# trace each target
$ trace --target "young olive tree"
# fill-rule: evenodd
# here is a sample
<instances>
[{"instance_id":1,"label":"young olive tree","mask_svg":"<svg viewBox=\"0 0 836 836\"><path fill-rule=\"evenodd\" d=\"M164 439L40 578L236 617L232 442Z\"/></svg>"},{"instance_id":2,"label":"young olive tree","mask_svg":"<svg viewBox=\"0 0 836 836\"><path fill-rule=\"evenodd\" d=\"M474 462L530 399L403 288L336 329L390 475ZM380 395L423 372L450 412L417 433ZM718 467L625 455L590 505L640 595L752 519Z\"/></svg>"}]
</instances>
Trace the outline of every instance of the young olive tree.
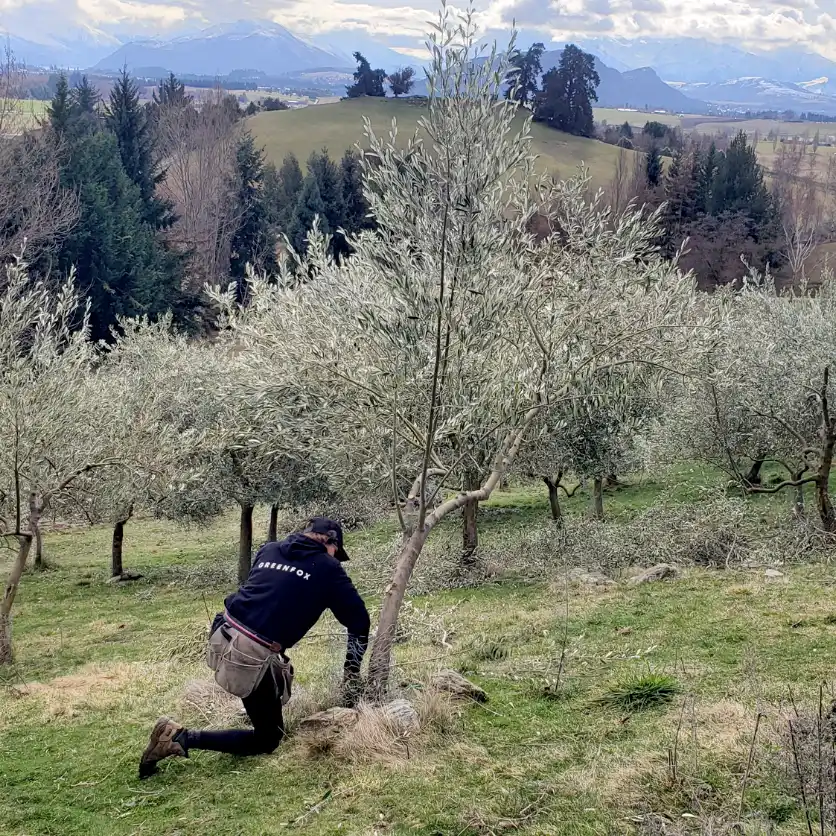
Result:
<instances>
[{"instance_id":1,"label":"young olive tree","mask_svg":"<svg viewBox=\"0 0 836 836\"><path fill-rule=\"evenodd\" d=\"M218 367L213 346L191 340L173 328L171 317L167 315L155 323L147 319L123 320L96 373L96 382L103 409L109 410L113 420L108 422L105 442L111 455L123 463L120 468L110 469L80 497L79 507L90 522L107 522L113 526L110 575L115 578L124 575L123 550L125 527L136 512L143 511L157 515L164 514L168 499L203 447L210 432L220 421L220 408L214 397Z\"/></svg>"},{"instance_id":2,"label":"young olive tree","mask_svg":"<svg viewBox=\"0 0 836 836\"><path fill-rule=\"evenodd\" d=\"M394 124L389 136L378 137L367 122L366 193L377 227L352 239L353 257L339 266L327 258L327 242L314 231L302 271L305 283L258 284L251 289L252 309L230 323L246 351L260 358L262 377L254 393L264 408L282 408L269 393L269 375L278 369L292 377L309 406L309 419L317 423L314 454L330 480L358 489L389 492L397 509L404 505L404 486L412 486L414 513L403 519L404 540L383 600L369 668L369 694L379 696L387 685L395 627L408 584L427 539L440 522L470 503L488 500L512 465L534 421L545 411L570 399L577 382L617 366L628 377L637 363L667 363L683 335L698 339L690 325L694 280L660 258L652 245L656 226L634 211L611 224L599 201L588 202L586 176L567 183L535 183L529 125L515 122L516 107L499 95L508 67L496 51L480 62L472 9L459 20L444 6L430 39L429 103L418 133L401 144ZM531 218L545 207L562 232L539 246L528 231ZM486 444L489 462L478 487L463 488L462 473Z\"/></svg>"},{"instance_id":3,"label":"young olive tree","mask_svg":"<svg viewBox=\"0 0 836 836\"><path fill-rule=\"evenodd\" d=\"M97 403L91 370L94 350L89 340L86 310L81 307L71 278L54 297L40 282L30 281L25 264L18 261L7 267L5 288L0 296L0 540L16 550L0 605L0 664L12 661L12 609L33 540L40 539L40 522L44 513L61 503L82 477L114 464L103 443L110 414L92 407Z\"/></svg>"},{"instance_id":4,"label":"young olive tree","mask_svg":"<svg viewBox=\"0 0 836 836\"><path fill-rule=\"evenodd\" d=\"M731 319L735 327L731 335L725 373L739 384L743 411L753 422L760 421L768 437L766 458L781 463L789 474L787 479L771 487L749 485L750 492L778 492L788 488L796 489L796 511L803 510L803 487L808 484L814 486L820 522L826 532L836 532L836 518L829 486L836 440L836 415L832 409L833 393L831 383L833 359L836 354L836 281L831 271L827 271L817 292L812 295L805 286L779 294L769 278L760 286L747 285L735 301Z\"/></svg>"}]
</instances>

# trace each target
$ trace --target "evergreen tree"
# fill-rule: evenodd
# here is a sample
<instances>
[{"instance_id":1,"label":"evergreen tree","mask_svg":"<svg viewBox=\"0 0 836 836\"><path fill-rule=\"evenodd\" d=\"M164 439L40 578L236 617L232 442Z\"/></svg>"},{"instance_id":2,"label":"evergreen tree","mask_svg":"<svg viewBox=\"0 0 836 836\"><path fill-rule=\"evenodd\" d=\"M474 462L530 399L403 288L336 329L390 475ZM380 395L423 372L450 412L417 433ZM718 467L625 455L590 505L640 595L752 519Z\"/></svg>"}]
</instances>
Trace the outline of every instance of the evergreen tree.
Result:
<instances>
[{"instance_id":1,"label":"evergreen tree","mask_svg":"<svg viewBox=\"0 0 836 836\"><path fill-rule=\"evenodd\" d=\"M47 116L50 124L55 133L62 136L69 130L73 117L73 103L71 99L69 85L66 74L62 73L58 76L56 84L56 91L47 110Z\"/></svg>"},{"instance_id":2,"label":"evergreen tree","mask_svg":"<svg viewBox=\"0 0 836 836\"><path fill-rule=\"evenodd\" d=\"M319 193L325 208L324 214L331 232L336 237L339 229L343 226L344 213L342 183L340 168L329 156L327 149L312 153L307 163L308 174L316 179Z\"/></svg>"},{"instance_id":3,"label":"evergreen tree","mask_svg":"<svg viewBox=\"0 0 836 836\"><path fill-rule=\"evenodd\" d=\"M245 289L246 264L250 264L259 272L273 273L276 267L275 250L276 242L274 233L271 229L263 189L265 171L264 150L256 147L253 136L248 131L243 134L237 149L236 161L235 190L240 219L232 240L230 266L230 274L238 280L239 299L244 299Z\"/></svg>"},{"instance_id":4,"label":"evergreen tree","mask_svg":"<svg viewBox=\"0 0 836 836\"><path fill-rule=\"evenodd\" d=\"M79 285L91 300L91 325L93 339L107 339L119 316L156 315L175 306L179 298L179 261L159 245L154 229L145 219L145 207L139 187L125 173L116 139L110 132L98 131L78 136L73 140L62 175L62 186L78 195L80 210L78 223L62 242L56 265L64 273L76 268Z\"/></svg>"},{"instance_id":5,"label":"evergreen tree","mask_svg":"<svg viewBox=\"0 0 836 836\"><path fill-rule=\"evenodd\" d=\"M299 253L304 253L307 249L307 237L313 225L314 220L318 215L321 231L327 234L331 231L325 216L325 204L320 193L317 179L313 174L309 174L305 179L303 187L297 202L288 232L288 238L295 250Z\"/></svg>"},{"instance_id":6,"label":"evergreen tree","mask_svg":"<svg viewBox=\"0 0 836 836\"><path fill-rule=\"evenodd\" d=\"M620 136L632 140L634 137L634 133L629 121L625 121L621 126L619 130Z\"/></svg>"},{"instance_id":7,"label":"evergreen tree","mask_svg":"<svg viewBox=\"0 0 836 836\"><path fill-rule=\"evenodd\" d=\"M296 205L303 187L304 177L300 164L295 155L291 153L285 157L280 169L271 171L269 167L265 173L265 198L271 223L284 234L288 234L289 229L295 213Z\"/></svg>"},{"instance_id":8,"label":"evergreen tree","mask_svg":"<svg viewBox=\"0 0 836 836\"><path fill-rule=\"evenodd\" d=\"M708 213L711 207L712 195L712 187L717 169L719 156L714 142L712 142L708 151L702 163L699 179L699 189L697 197L697 203L699 211L704 213Z\"/></svg>"},{"instance_id":9,"label":"evergreen tree","mask_svg":"<svg viewBox=\"0 0 836 836\"><path fill-rule=\"evenodd\" d=\"M358 65L354 75L354 84L347 88L347 98L356 98L364 96L375 97L385 97L384 83L386 79L386 71L381 69L372 70L368 60L359 52L354 52L354 58Z\"/></svg>"},{"instance_id":10,"label":"evergreen tree","mask_svg":"<svg viewBox=\"0 0 836 836\"><path fill-rule=\"evenodd\" d=\"M698 149L695 147L687 150L681 149L676 152L664 178L665 199L666 203L663 219L663 250L668 257L672 257L679 249L683 241L687 236L689 227L701 213L699 204L701 171L701 156Z\"/></svg>"},{"instance_id":11,"label":"evergreen tree","mask_svg":"<svg viewBox=\"0 0 836 836\"><path fill-rule=\"evenodd\" d=\"M124 68L111 93L106 115L107 125L116 138L125 172L138 187L146 210L146 219L157 228L169 227L173 222L173 207L155 195L157 187L166 176L159 164L154 145L154 135L148 120L146 111L140 102L139 88Z\"/></svg>"},{"instance_id":12,"label":"evergreen tree","mask_svg":"<svg viewBox=\"0 0 836 836\"><path fill-rule=\"evenodd\" d=\"M340 170L343 212L342 227L350 234L356 234L365 229L373 228L373 222L369 215L369 205L364 193L361 159L355 150L347 150L342 158Z\"/></svg>"},{"instance_id":13,"label":"evergreen tree","mask_svg":"<svg viewBox=\"0 0 836 836\"><path fill-rule=\"evenodd\" d=\"M544 76L542 92L537 96L534 112L534 119L559 130L582 136L591 136L594 128L592 102L597 100L596 88L600 83L600 78L595 68L595 60L592 55L585 53L573 44L568 44L562 53L559 67L551 70Z\"/></svg>"},{"instance_id":14,"label":"evergreen tree","mask_svg":"<svg viewBox=\"0 0 836 836\"><path fill-rule=\"evenodd\" d=\"M397 98L401 95L408 95L411 91L414 85L415 70L411 67L405 68L400 68L388 77L389 85L393 95Z\"/></svg>"},{"instance_id":15,"label":"evergreen tree","mask_svg":"<svg viewBox=\"0 0 836 836\"><path fill-rule=\"evenodd\" d=\"M192 102L192 97L187 95L184 83L179 80L172 71L168 78L160 81L158 88L152 95L152 102L158 106L166 106L170 105L181 106L185 106Z\"/></svg>"},{"instance_id":16,"label":"evergreen tree","mask_svg":"<svg viewBox=\"0 0 836 836\"><path fill-rule=\"evenodd\" d=\"M725 212L743 212L759 223L766 222L771 212L772 208L769 194L765 184L763 170L758 161L755 147L748 144L746 133L741 131L732 141L718 164L712 182L712 192L710 205L712 214L719 215Z\"/></svg>"},{"instance_id":17,"label":"evergreen tree","mask_svg":"<svg viewBox=\"0 0 836 836\"><path fill-rule=\"evenodd\" d=\"M655 143L651 145L646 157L646 181L648 186L652 189L657 187L660 183L662 172L662 162L658 147Z\"/></svg>"},{"instance_id":18,"label":"evergreen tree","mask_svg":"<svg viewBox=\"0 0 836 836\"><path fill-rule=\"evenodd\" d=\"M539 91L539 80L542 73L541 58L546 49L543 43L534 43L525 53L516 52L511 59L511 68L505 79L507 87L505 94L506 99L512 99L525 106L533 104Z\"/></svg>"}]
</instances>

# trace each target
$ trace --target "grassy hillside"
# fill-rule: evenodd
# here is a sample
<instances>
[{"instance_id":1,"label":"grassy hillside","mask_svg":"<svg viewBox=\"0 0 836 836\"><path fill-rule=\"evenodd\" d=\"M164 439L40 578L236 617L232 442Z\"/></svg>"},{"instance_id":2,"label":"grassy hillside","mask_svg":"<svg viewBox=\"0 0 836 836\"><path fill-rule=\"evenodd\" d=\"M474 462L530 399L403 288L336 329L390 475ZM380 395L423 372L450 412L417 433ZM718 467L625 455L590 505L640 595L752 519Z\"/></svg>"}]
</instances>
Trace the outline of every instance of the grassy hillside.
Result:
<instances>
[{"instance_id":1,"label":"grassy hillside","mask_svg":"<svg viewBox=\"0 0 836 836\"><path fill-rule=\"evenodd\" d=\"M261 113L250 119L249 123L257 142L265 147L269 159L279 164L285 155L292 151L303 163L312 152L326 146L333 156L341 156L346 149L364 141L363 130L363 116L368 117L378 133L388 132L393 118L397 119L399 130L404 141L413 133L423 110L422 106L404 101L364 99L310 107L301 110ZM543 170L568 177L583 162L590 168L594 185L603 187L610 181L618 154L618 149L599 142L571 136L534 124L533 129L533 149L540 156Z\"/></svg>"}]
</instances>

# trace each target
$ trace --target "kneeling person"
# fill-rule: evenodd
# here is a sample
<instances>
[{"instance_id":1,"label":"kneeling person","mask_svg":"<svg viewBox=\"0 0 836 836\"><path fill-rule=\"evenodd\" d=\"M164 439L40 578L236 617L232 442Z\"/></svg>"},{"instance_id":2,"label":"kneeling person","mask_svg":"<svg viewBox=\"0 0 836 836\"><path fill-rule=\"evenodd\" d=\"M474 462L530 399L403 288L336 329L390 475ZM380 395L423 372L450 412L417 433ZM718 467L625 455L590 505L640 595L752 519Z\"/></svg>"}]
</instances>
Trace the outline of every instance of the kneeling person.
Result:
<instances>
[{"instance_id":1,"label":"kneeling person","mask_svg":"<svg viewBox=\"0 0 836 836\"><path fill-rule=\"evenodd\" d=\"M247 581L224 602L226 610L213 620L207 655L208 664L215 672L216 682L230 693L241 698L253 728L249 730L205 731L186 729L165 717L157 721L140 763L140 779L154 774L158 761L171 756L188 756L190 749L217 751L246 757L273 752L284 737L282 707L290 698L294 670L285 652L299 642L328 608L349 633L344 670L344 685L349 693L356 689L369 635L370 619L364 603L341 564L349 558L344 550L342 526L332 520L316 517L303 531L280 542L267 543L259 550Z\"/></svg>"}]
</instances>

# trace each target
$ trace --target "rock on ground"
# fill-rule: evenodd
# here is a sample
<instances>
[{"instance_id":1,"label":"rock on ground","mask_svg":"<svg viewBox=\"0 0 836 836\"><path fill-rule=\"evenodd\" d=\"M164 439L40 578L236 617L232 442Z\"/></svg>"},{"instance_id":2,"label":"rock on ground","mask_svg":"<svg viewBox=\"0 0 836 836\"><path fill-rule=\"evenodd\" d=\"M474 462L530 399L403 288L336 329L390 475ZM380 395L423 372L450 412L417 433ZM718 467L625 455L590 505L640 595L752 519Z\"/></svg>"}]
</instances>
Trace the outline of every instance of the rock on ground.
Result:
<instances>
[{"instance_id":1,"label":"rock on ground","mask_svg":"<svg viewBox=\"0 0 836 836\"><path fill-rule=\"evenodd\" d=\"M614 580L599 572L591 572L581 568L575 568L570 571L569 576L570 580L574 582L585 586L602 587L612 587L617 584Z\"/></svg>"},{"instance_id":2,"label":"rock on ground","mask_svg":"<svg viewBox=\"0 0 836 836\"><path fill-rule=\"evenodd\" d=\"M405 732L417 732L420 726L420 721L416 710L412 704L406 699L396 699L382 706L378 709L388 720Z\"/></svg>"},{"instance_id":3,"label":"rock on ground","mask_svg":"<svg viewBox=\"0 0 836 836\"><path fill-rule=\"evenodd\" d=\"M678 574L679 570L674 565L662 563L643 571L634 577L629 581L630 585L634 586L666 580L675 578Z\"/></svg>"},{"instance_id":4,"label":"rock on ground","mask_svg":"<svg viewBox=\"0 0 836 836\"><path fill-rule=\"evenodd\" d=\"M481 688L458 673L451 670L442 670L434 675L429 681L429 685L439 691L447 693L453 697L483 703L488 701L487 693Z\"/></svg>"}]
</instances>

